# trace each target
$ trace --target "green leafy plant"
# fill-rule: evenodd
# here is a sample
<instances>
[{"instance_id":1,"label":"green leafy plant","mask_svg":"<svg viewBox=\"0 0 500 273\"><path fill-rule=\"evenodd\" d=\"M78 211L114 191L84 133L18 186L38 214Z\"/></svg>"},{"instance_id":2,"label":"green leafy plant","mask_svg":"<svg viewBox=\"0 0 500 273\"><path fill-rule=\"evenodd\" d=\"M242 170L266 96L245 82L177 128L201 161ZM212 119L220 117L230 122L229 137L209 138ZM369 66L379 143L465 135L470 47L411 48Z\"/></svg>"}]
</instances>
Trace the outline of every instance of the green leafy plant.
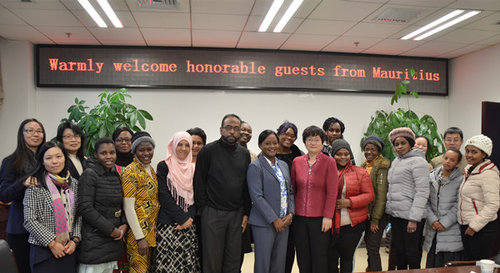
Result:
<instances>
[{"instance_id":1,"label":"green leafy plant","mask_svg":"<svg viewBox=\"0 0 500 273\"><path fill-rule=\"evenodd\" d=\"M394 94L391 99L391 105L398 101L405 94L407 98L408 110L400 108L395 111L387 112L383 110L377 110L372 117L367 129L361 142L368 136L377 136L384 140L385 146L382 154L391 161L395 158L395 154L389 139L389 134L391 130L400 127L409 127L417 135L426 136L429 140L429 147L426 156L427 161L440 154L445 148L441 137L437 130L437 124L433 117L427 114L421 117L411 110L409 104L409 96L419 97L417 91L408 91L409 80L404 80L396 83L396 89ZM408 70L412 78L415 72L414 68L409 68Z\"/></svg>"},{"instance_id":2,"label":"green leafy plant","mask_svg":"<svg viewBox=\"0 0 500 273\"><path fill-rule=\"evenodd\" d=\"M126 89L122 88L117 91L113 92L106 89L97 96L100 98L99 104L91 108L85 105L86 101L75 98L75 103L68 108L69 117L61 120L61 122L71 121L76 123L83 131L87 141L86 146L87 155L93 155L94 151L94 144L100 137L111 136L115 129L122 126L130 128L135 131L145 130L146 126L146 120L153 120L152 115L145 110L140 109L126 102L126 98L131 98Z\"/></svg>"}]
</instances>

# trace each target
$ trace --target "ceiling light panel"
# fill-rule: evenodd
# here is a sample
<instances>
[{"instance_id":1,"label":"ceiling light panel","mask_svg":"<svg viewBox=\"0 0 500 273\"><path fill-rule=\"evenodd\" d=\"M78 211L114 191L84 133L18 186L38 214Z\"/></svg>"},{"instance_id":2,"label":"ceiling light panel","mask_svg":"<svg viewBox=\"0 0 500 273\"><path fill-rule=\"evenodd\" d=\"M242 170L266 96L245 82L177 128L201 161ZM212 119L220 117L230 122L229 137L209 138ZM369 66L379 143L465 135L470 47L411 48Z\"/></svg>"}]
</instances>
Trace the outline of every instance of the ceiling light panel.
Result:
<instances>
[{"instance_id":1,"label":"ceiling light panel","mask_svg":"<svg viewBox=\"0 0 500 273\"><path fill-rule=\"evenodd\" d=\"M101 17L94 8L89 2L88 0L78 0L78 1L83 7L86 11L96 23L99 27L104 28L108 27L107 26L103 19Z\"/></svg>"}]
</instances>

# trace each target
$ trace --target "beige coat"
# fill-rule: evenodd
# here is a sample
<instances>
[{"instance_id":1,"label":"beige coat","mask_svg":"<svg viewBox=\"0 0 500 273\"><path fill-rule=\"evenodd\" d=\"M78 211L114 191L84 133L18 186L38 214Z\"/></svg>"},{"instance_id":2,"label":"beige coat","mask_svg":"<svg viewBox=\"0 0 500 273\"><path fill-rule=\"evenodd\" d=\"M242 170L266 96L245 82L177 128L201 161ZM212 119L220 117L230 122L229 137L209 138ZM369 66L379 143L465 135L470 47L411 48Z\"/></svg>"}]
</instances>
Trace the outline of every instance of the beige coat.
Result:
<instances>
[{"instance_id":1,"label":"beige coat","mask_svg":"<svg viewBox=\"0 0 500 273\"><path fill-rule=\"evenodd\" d=\"M459 193L458 222L462 225L467 225L478 233L486 224L497 219L497 212L500 206L500 178L498 168L488 158L473 170L471 174L466 176L460 187ZM468 165L465 169L466 175L471 165Z\"/></svg>"}]
</instances>

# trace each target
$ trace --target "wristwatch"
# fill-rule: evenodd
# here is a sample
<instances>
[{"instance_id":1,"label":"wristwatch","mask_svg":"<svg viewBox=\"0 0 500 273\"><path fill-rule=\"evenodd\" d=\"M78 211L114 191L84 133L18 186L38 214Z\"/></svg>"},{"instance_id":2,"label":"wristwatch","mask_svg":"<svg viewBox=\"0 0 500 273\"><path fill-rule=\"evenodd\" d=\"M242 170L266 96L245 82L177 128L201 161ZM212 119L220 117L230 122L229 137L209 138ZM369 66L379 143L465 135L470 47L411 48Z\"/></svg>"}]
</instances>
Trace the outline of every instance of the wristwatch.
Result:
<instances>
[{"instance_id":1,"label":"wristwatch","mask_svg":"<svg viewBox=\"0 0 500 273\"><path fill-rule=\"evenodd\" d=\"M78 240L76 239L75 238L74 236L71 240L75 243L76 246L78 246L80 242L79 238Z\"/></svg>"}]
</instances>

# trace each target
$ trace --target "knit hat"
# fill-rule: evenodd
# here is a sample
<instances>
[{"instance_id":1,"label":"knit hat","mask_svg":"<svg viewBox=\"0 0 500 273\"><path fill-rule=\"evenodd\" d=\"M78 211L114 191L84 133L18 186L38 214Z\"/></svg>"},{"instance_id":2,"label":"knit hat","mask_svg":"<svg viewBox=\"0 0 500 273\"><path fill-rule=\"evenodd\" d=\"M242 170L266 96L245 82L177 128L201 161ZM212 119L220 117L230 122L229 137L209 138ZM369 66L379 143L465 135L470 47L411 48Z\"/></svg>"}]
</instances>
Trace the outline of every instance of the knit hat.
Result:
<instances>
[{"instance_id":1,"label":"knit hat","mask_svg":"<svg viewBox=\"0 0 500 273\"><path fill-rule=\"evenodd\" d=\"M138 146L143 143L146 142L150 142L155 148L155 143L150 134L144 131L140 131L135 133L134 134L132 137L132 145L131 152L135 154L135 152Z\"/></svg>"},{"instance_id":2,"label":"knit hat","mask_svg":"<svg viewBox=\"0 0 500 273\"><path fill-rule=\"evenodd\" d=\"M379 152L382 152L383 149L385 145L384 146L384 141L380 138L376 136L370 136L366 138L365 139L362 144L362 149L364 150L367 144L372 144L376 146L379 150Z\"/></svg>"},{"instance_id":3,"label":"knit hat","mask_svg":"<svg viewBox=\"0 0 500 273\"><path fill-rule=\"evenodd\" d=\"M491 155L493 146L492 141L490 138L484 135L480 134L472 137L466 141L465 146L471 145L476 147L486 153L488 157Z\"/></svg>"},{"instance_id":4,"label":"knit hat","mask_svg":"<svg viewBox=\"0 0 500 273\"><path fill-rule=\"evenodd\" d=\"M331 154L332 158L336 153L338 151L343 148L347 149L350 153L352 158L352 152L349 143L343 139L336 139L338 140L333 141L331 145L332 147Z\"/></svg>"},{"instance_id":5,"label":"knit hat","mask_svg":"<svg viewBox=\"0 0 500 273\"><path fill-rule=\"evenodd\" d=\"M392 144L394 141L397 137L405 137L405 138L413 140L414 143L415 139L415 135L411 129L407 127L399 127L401 128L396 128L392 130L389 134L389 138Z\"/></svg>"}]
</instances>

